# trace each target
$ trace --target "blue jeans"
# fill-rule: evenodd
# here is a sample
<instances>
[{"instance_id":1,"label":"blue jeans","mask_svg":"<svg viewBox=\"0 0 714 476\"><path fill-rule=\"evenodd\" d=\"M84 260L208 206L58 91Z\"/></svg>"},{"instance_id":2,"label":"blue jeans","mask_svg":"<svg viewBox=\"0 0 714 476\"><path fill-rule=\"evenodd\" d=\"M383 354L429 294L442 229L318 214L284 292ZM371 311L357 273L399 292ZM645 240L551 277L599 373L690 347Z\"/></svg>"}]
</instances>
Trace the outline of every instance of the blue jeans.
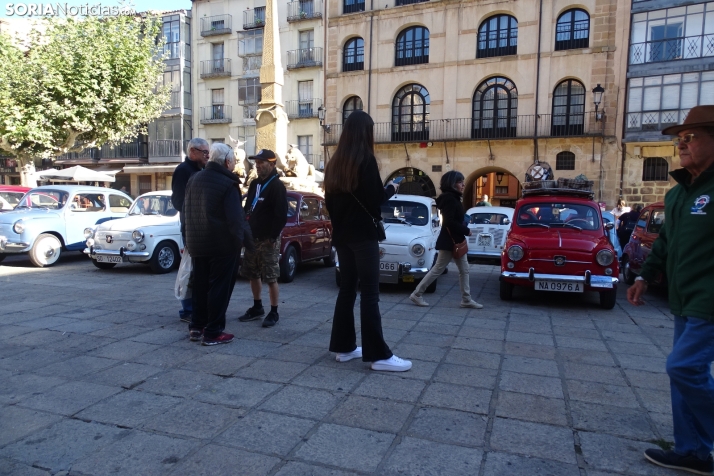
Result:
<instances>
[{"instance_id":1,"label":"blue jeans","mask_svg":"<svg viewBox=\"0 0 714 476\"><path fill-rule=\"evenodd\" d=\"M711 365L714 360L714 323L699 318L675 316L673 349L667 360L666 369L670 379L675 446L674 451L682 456L692 454L701 459L707 459L712 450L714 435L714 380L711 375Z\"/></svg>"},{"instance_id":2,"label":"blue jeans","mask_svg":"<svg viewBox=\"0 0 714 476\"><path fill-rule=\"evenodd\" d=\"M179 312L180 317L182 318L186 315L191 315L193 310L193 302L192 298L188 298L180 301L182 308Z\"/></svg>"}]
</instances>

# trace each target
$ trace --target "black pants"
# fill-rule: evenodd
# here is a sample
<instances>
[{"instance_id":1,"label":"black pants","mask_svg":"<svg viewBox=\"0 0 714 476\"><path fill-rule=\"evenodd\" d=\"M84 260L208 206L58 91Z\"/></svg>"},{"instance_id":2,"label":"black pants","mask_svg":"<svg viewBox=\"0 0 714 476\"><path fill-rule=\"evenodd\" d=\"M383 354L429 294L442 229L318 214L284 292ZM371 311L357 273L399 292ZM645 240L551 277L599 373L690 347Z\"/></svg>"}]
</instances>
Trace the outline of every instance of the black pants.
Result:
<instances>
[{"instance_id":1,"label":"black pants","mask_svg":"<svg viewBox=\"0 0 714 476\"><path fill-rule=\"evenodd\" d=\"M226 312L233 290L235 282L235 270L238 254L228 256L206 257L193 257L194 268L193 283L193 315L190 329L204 329L204 336L208 339L214 338L224 331L226 323Z\"/></svg>"},{"instance_id":2,"label":"black pants","mask_svg":"<svg viewBox=\"0 0 714 476\"><path fill-rule=\"evenodd\" d=\"M381 316L379 308L379 243L375 240L336 246L339 259L340 273L340 288L335 307L331 339L329 351L339 353L348 353L356 349L356 335L354 323L354 307L358 282L361 288L360 303L360 314L363 352L363 361L372 362L390 358L393 354L384 340L381 325Z\"/></svg>"}]
</instances>

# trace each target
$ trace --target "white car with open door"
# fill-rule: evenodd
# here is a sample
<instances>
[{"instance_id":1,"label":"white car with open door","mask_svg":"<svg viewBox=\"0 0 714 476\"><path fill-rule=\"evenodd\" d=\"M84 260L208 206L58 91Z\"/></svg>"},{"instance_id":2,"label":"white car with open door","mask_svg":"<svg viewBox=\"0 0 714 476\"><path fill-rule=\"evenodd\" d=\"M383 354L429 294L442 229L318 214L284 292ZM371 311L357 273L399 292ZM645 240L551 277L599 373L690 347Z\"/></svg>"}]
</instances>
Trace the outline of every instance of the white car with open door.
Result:
<instances>
[{"instance_id":1,"label":"white car with open door","mask_svg":"<svg viewBox=\"0 0 714 476\"><path fill-rule=\"evenodd\" d=\"M468 238L468 257L477 258L489 258L500 259L507 233L511 226L511 222L513 217L514 209L506 207L486 207L474 207L469 209L466 213L468 217L468 227L472 233Z\"/></svg>"}]
</instances>

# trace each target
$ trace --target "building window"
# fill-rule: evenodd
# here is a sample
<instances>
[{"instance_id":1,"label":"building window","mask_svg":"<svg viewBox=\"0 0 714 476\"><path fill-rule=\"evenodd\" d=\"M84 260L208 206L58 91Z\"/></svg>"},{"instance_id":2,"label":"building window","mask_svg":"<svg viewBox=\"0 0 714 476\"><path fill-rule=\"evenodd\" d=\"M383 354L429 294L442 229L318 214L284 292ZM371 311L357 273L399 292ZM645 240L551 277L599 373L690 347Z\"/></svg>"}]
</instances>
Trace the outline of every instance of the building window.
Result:
<instances>
[{"instance_id":1,"label":"building window","mask_svg":"<svg viewBox=\"0 0 714 476\"><path fill-rule=\"evenodd\" d=\"M575 154L571 152L567 151L563 151L556 155L556 170L575 170Z\"/></svg>"},{"instance_id":2,"label":"building window","mask_svg":"<svg viewBox=\"0 0 714 476\"><path fill-rule=\"evenodd\" d=\"M313 80L308 81L298 81L298 117L304 118L313 117Z\"/></svg>"},{"instance_id":3,"label":"building window","mask_svg":"<svg viewBox=\"0 0 714 476\"><path fill-rule=\"evenodd\" d=\"M589 47L589 17L588 13L581 9L572 9L563 13L557 20L555 48L556 51L583 48Z\"/></svg>"},{"instance_id":4,"label":"building window","mask_svg":"<svg viewBox=\"0 0 714 476\"><path fill-rule=\"evenodd\" d=\"M220 119L224 119L224 89L211 89L212 97L212 112L211 119L215 120Z\"/></svg>"},{"instance_id":5,"label":"building window","mask_svg":"<svg viewBox=\"0 0 714 476\"><path fill-rule=\"evenodd\" d=\"M168 54L168 59L179 58L180 56L180 21L177 17L173 17L177 19L170 21L164 21L163 26L163 35L165 43L164 46L164 53Z\"/></svg>"},{"instance_id":6,"label":"building window","mask_svg":"<svg viewBox=\"0 0 714 476\"><path fill-rule=\"evenodd\" d=\"M477 58L483 58L518 54L517 53L518 22L513 16L507 15L495 15L485 20L479 28L477 47Z\"/></svg>"},{"instance_id":7,"label":"building window","mask_svg":"<svg viewBox=\"0 0 714 476\"><path fill-rule=\"evenodd\" d=\"M255 154L256 150L256 126L238 126L238 140L245 142L242 148L246 152L246 156L250 156Z\"/></svg>"},{"instance_id":8,"label":"building window","mask_svg":"<svg viewBox=\"0 0 714 476\"><path fill-rule=\"evenodd\" d=\"M585 88L578 80L570 79L562 82L555 88L553 95L552 112L551 135L556 136L583 135L584 128Z\"/></svg>"},{"instance_id":9,"label":"building window","mask_svg":"<svg viewBox=\"0 0 714 476\"><path fill-rule=\"evenodd\" d=\"M343 71L347 71L364 70L364 40L360 37L349 40L345 45L343 51Z\"/></svg>"},{"instance_id":10,"label":"building window","mask_svg":"<svg viewBox=\"0 0 714 476\"><path fill-rule=\"evenodd\" d=\"M302 153L308 162L313 165L320 165L313 162L313 135L306 135L304 136L297 136L298 140L298 148Z\"/></svg>"},{"instance_id":11,"label":"building window","mask_svg":"<svg viewBox=\"0 0 714 476\"><path fill-rule=\"evenodd\" d=\"M629 80L627 112L627 130L632 131L659 131L668 126L682 123L691 108L698 105L714 105L714 71L633 78Z\"/></svg>"},{"instance_id":12,"label":"building window","mask_svg":"<svg viewBox=\"0 0 714 476\"><path fill-rule=\"evenodd\" d=\"M238 94L239 104L244 105L251 105L258 104L262 98L262 92L259 78L245 78L243 79L239 79L238 86Z\"/></svg>"},{"instance_id":13,"label":"building window","mask_svg":"<svg viewBox=\"0 0 714 476\"><path fill-rule=\"evenodd\" d=\"M314 30L299 31L299 49L307 49L314 48Z\"/></svg>"},{"instance_id":14,"label":"building window","mask_svg":"<svg viewBox=\"0 0 714 476\"><path fill-rule=\"evenodd\" d=\"M396 42L395 66L399 66L428 63L429 61L429 31L426 27L415 26L403 30L398 36Z\"/></svg>"},{"instance_id":15,"label":"building window","mask_svg":"<svg viewBox=\"0 0 714 476\"><path fill-rule=\"evenodd\" d=\"M363 110L363 104L361 98L357 96L352 96L345 101L343 108L342 120L343 125L349 115L356 110Z\"/></svg>"},{"instance_id":16,"label":"building window","mask_svg":"<svg viewBox=\"0 0 714 476\"><path fill-rule=\"evenodd\" d=\"M668 168L668 162L663 157L649 157L644 160L643 165L642 181L669 181Z\"/></svg>"},{"instance_id":17,"label":"building window","mask_svg":"<svg viewBox=\"0 0 714 476\"><path fill-rule=\"evenodd\" d=\"M392 136L392 141L404 141L427 140L429 133L429 113L430 97L428 91L422 86L418 84L410 84L400 89L395 96L393 101Z\"/></svg>"},{"instance_id":18,"label":"building window","mask_svg":"<svg viewBox=\"0 0 714 476\"><path fill-rule=\"evenodd\" d=\"M472 138L516 137L518 94L514 83L503 77L493 77L481 83L474 94L472 104Z\"/></svg>"},{"instance_id":19,"label":"building window","mask_svg":"<svg viewBox=\"0 0 714 476\"><path fill-rule=\"evenodd\" d=\"M365 0L344 0L343 7L343 12L344 14L356 12L365 11Z\"/></svg>"},{"instance_id":20,"label":"building window","mask_svg":"<svg viewBox=\"0 0 714 476\"><path fill-rule=\"evenodd\" d=\"M239 32L239 56L250 56L261 55L263 50L263 29L259 29L255 30L251 30Z\"/></svg>"}]
</instances>

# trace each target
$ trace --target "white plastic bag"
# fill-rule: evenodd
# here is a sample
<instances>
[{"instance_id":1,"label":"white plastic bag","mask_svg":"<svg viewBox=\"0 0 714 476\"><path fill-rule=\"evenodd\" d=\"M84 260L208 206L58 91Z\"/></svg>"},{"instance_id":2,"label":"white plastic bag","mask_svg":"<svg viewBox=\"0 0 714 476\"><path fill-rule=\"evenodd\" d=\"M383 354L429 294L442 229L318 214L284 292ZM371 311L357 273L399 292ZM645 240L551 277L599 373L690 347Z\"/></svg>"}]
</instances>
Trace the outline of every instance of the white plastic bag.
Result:
<instances>
[{"instance_id":1,"label":"white plastic bag","mask_svg":"<svg viewBox=\"0 0 714 476\"><path fill-rule=\"evenodd\" d=\"M175 283L175 297L179 300L184 300L192 297L192 294L190 284L191 274L193 269L191 256L186 248L184 248L181 263L177 275Z\"/></svg>"}]
</instances>

